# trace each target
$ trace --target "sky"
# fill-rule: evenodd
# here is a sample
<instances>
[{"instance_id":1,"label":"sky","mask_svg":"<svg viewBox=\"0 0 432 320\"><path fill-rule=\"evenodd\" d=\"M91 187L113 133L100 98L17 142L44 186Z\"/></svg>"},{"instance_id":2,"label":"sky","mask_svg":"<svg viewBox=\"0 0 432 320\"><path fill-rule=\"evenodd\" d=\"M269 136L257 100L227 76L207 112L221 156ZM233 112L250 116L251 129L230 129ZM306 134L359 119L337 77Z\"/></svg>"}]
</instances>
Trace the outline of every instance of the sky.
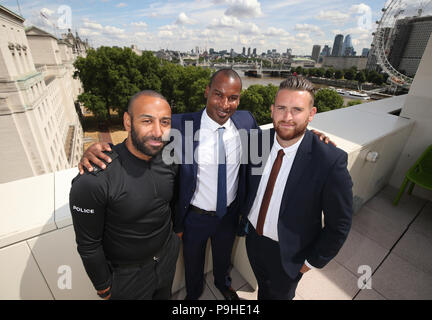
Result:
<instances>
[{"instance_id":1,"label":"sky","mask_svg":"<svg viewBox=\"0 0 432 320\"><path fill-rule=\"evenodd\" d=\"M154 50L167 49L185 52L198 47L202 49L228 50L232 48L240 54L243 47L257 48L257 54L273 49L283 53L290 47L294 55L311 55L313 45L328 45L332 48L335 35L340 33L345 35L350 34L354 48L360 55L363 48L369 48L373 38L372 34L376 27L375 21L380 19L386 1L374 0L357 1L353 0L225 0L140 1L114 0L31 0L8 0L0 2L4 6L24 17L26 26L35 25L59 37L69 28L83 39L87 38L92 47L107 46L130 46L134 44L141 50Z\"/></svg>"}]
</instances>

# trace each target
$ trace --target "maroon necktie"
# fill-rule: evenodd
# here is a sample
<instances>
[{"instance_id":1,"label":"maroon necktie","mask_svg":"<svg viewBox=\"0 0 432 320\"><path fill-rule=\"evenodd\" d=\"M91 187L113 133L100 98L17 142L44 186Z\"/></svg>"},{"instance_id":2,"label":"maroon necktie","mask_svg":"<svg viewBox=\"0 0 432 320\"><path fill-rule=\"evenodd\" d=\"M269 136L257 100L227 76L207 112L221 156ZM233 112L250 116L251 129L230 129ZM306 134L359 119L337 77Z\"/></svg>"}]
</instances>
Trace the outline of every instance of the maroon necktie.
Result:
<instances>
[{"instance_id":1,"label":"maroon necktie","mask_svg":"<svg viewBox=\"0 0 432 320\"><path fill-rule=\"evenodd\" d=\"M281 166L284 154L283 148L278 151L277 157L273 165L266 188L262 201L257 222L257 226L256 230L258 235L263 235L263 229L266 216L276 180Z\"/></svg>"}]
</instances>

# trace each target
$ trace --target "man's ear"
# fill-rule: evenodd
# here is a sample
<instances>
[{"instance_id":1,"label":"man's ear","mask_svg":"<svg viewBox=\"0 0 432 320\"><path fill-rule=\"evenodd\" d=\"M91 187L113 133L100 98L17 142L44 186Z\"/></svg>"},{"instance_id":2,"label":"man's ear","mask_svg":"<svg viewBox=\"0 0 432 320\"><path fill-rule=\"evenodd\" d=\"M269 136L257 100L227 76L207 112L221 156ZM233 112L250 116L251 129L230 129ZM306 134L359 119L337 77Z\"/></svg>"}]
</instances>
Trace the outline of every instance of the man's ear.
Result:
<instances>
[{"instance_id":1,"label":"man's ear","mask_svg":"<svg viewBox=\"0 0 432 320\"><path fill-rule=\"evenodd\" d=\"M271 111L271 118L273 118L274 105L273 103L270 107Z\"/></svg>"},{"instance_id":2,"label":"man's ear","mask_svg":"<svg viewBox=\"0 0 432 320\"><path fill-rule=\"evenodd\" d=\"M310 113L309 118L309 122L310 122L312 121L314 117L317 112L317 108L316 107L312 107Z\"/></svg>"},{"instance_id":3,"label":"man's ear","mask_svg":"<svg viewBox=\"0 0 432 320\"><path fill-rule=\"evenodd\" d=\"M131 123L132 119L129 114L128 112L125 112L123 116L123 121L124 127L127 132L131 132Z\"/></svg>"}]
</instances>

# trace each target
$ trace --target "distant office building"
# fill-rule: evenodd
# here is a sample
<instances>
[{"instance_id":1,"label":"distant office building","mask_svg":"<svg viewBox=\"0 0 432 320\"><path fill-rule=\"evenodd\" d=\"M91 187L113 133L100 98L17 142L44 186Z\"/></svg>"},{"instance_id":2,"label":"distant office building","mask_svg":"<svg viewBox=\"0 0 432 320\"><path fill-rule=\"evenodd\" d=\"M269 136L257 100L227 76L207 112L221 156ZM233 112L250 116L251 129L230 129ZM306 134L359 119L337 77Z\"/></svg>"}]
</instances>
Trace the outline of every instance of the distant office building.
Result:
<instances>
[{"instance_id":1,"label":"distant office building","mask_svg":"<svg viewBox=\"0 0 432 320\"><path fill-rule=\"evenodd\" d=\"M332 56L342 56L342 52L343 42L344 36L341 34L339 34L335 36L335 38L332 51Z\"/></svg>"},{"instance_id":2,"label":"distant office building","mask_svg":"<svg viewBox=\"0 0 432 320\"><path fill-rule=\"evenodd\" d=\"M74 167L78 164L83 150L83 131L77 113L75 102L82 91L80 81L73 79L74 70L73 63L78 55L85 56L86 43L71 35L61 40L35 26L25 30L24 25L24 18L0 5L0 28L2 25L0 42L0 130L2 137L0 141L0 183Z\"/></svg>"},{"instance_id":3,"label":"distant office building","mask_svg":"<svg viewBox=\"0 0 432 320\"><path fill-rule=\"evenodd\" d=\"M210 48L209 50L209 54L211 54L211 55L215 53L215 52L214 48Z\"/></svg>"},{"instance_id":4,"label":"distant office building","mask_svg":"<svg viewBox=\"0 0 432 320\"><path fill-rule=\"evenodd\" d=\"M257 50L255 47L253 50L253 56L257 56Z\"/></svg>"},{"instance_id":5,"label":"distant office building","mask_svg":"<svg viewBox=\"0 0 432 320\"><path fill-rule=\"evenodd\" d=\"M318 62L319 54L320 54L321 46L319 45L314 45L313 48L312 53L311 57L312 55L312 60L316 61L317 62Z\"/></svg>"},{"instance_id":6,"label":"distant office building","mask_svg":"<svg viewBox=\"0 0 432 320\"><path fill-rule=\"evenodd\" d=\"M292 50L293 49L289 48L287 50L287 56L290 57L292 56Z\"/></svg>"},{"instance_id":7,"label":"distant office building","mask_svg":"<svg viewBox=\"0 0 432 320\"><path fill-rule=\"evenodd\" d=\"M362 51L362 55L360 56L364 57L368 57L369 53L369 48L363 48Z\"/></svg>"},{"instance_id":8,"label":"distant office building","mask_svg":"<svg viewBox=\"0 0 432 320\"><path fill-rule=\"evenodd\" d=\"M328 57L323 57L323 67L332 67L337 70L348 69L349 69L356 66L357 70L362 70L366 69L366 65L368 60L367 57L348 56L338 57L330 56L326 56Z\"/></svg>"},{"instance_id":9,"label":"distant office building","mask_svg":"<svg viewBox=\"0 0 432 320\"><path fill-rule=\"evenodd\" d=\"M250 58L251 54L251 49L249 46L248 50L248 54L247 54Z\"/></svg>"},{"instance_id":10,"label":"distant office building","mask_svg":"<svg viewBox=\"0 0 432 320\"><path fill-rule=\"evenodd\" d=\"M354 50L353 46L352 45L352 40L350 35L348 34L345 38L342 47L342 56L353 56Z\"/></svg>"},{"instance_id":11,"label":"distant office building","mask_svg":"<svg viewBox=\"0 0 432 320\"><path fill-rule=\"evenodd\" d=\"M246 49L244 46L242 50L242 55L246 55Z\"/></svg>"},{"instance_id":12,"label":"distant office building","mask_svg":"<svg viewBox=\"0 0 432 320\"><path fill-rule=\"evenodd\" d=\"M267 54L270 55L271 54L271 50L267 50Z\"/></svg>"},{"instance_id":13,"label":"distant office building","mask_svg":"<svg viewBox=\"0 0 432 320\"><path fill-rule=\"evenodd\" d=\"M421 59L432 31L432 16L426 16L424 17L420 17L400 19L396 22L395 27L393 31L393 35L390 40L390 47L388 59L392 66L409 76L414 76L416 72Z\"/></svg>"},{"instance_id":14,"label":"distant office building","mask_svg":"<svg viewBox=\"0 0 432 320\"><path fill-rule=\"evenodd\" d=\"M331 48L327 45L325 45L321 53L321 56L330 56L331 54Z\"/></svg>"}]
</instances>

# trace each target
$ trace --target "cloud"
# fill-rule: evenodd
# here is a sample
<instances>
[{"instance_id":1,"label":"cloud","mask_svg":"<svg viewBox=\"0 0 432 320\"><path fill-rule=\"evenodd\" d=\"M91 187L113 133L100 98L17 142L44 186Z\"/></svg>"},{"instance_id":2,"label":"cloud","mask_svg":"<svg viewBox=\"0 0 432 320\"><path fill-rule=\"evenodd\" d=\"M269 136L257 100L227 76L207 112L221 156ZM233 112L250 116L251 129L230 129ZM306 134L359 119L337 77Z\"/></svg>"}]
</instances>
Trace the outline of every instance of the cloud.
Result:
<instances>
[{"instance_id":1,"label":"cloud","mask_svg":"<svg viewBox=\"0 0 432 320\"><path fill-rule=\"evenodd\" d=\"M132 22L131 25L135 27L138 27L147 28L148 26L146 22L140 21L142 22Z\"/></svg>"},{"instance_id":2,"label":"cloud","mask_svg":"<svg viewBox=\"0 0 432 320\"><path fill-rule=\"evenodd\" d=\"M279 28L271 27L267 29L267 31L263 34L266 36L271 36L269 37L276 36L287 36L290 34L284 30L284 29Z\"/></svg>"},{"instance_id":3,"label":"cloud","mask_svg":"<svg viewBox=\"0 0 432 320\"><path fill-rule=\"evenodd\" d=\"M174 33L172 31L168 30L160 30L158 33L158 37L165 38L170 38L174 37Z\"/></svg>"},{"instance_id":4,"label":"cloud","mask_svg":"<svg viewBox=\"0 0 432 320\"><path fill-rule=\"evenodd\" d=\"M252 23L245 23L247 24L243 24L242 28L240 29L240 33L243 34L248 35L259 34L260 32L260 30L256 24Z\"/></svg>"},{"instance_id":5,"label":"cloud","mask_svg":"<svg viewBox=\"0 0 432 320\"><path fill-rule=\"evenodd\" d=\"M216 1L216 3L221 3L225 2L229 5L225 13L226 15L241 18L247 18L258 17L262 15L261 4L256 0L227 0L223 1Z\"/></svg>"},{"instance_id":6,"label":"cloud","mask_svg":"<svg viewBox=\"0 0 432 320\"><path fill-rule=\"evenodd\" d=\"M103 30L103 26L100 24L89 21L84 21L83 24L86 28L88 28L96 30Z\"/></svg>"},{"instance_id":7,"label":"cloud","mask_svg":"<svg viewBox=\"0 0 432 320\"><path fill-rule=\"evenodd\" d=\"M187 16L184 12L181 12L178 17L175 23L181 25L190 24L194 24L197 22Z\"/></svg>"},{"instance_id":8,"label":"cloud","mask_svg":"<svg viewBox=\"0 0 432 320\"><path fill-rule=\"evenodd\" d=\"M350 13L355 14L363 14L367 13L372 12L372 11L371 7L363 3L357 5L353 5L350 9Z\"/></svg>"},{"instance_id":9,"label":"cloud","mask_svg":"<svg viewBox=\"0 0 432 320\"><path fill-rule=\"evenodd\" d=\"M122 2L116 5L117 8L126 7L127 5L128 4Z\"/></svg>"},{"instance_id":10,"label":"cloud","mask_svg":"<svg viewBox=\"0 0 432 320\"><path fill-rule=\"evenodd\" d=\"M138 37L142 37L147 36L147 33L145 32L136 32L134 35Z\"/></svg>"},{"instance_id":11,"label":"cloud","mask_svg":"<svg viewBox=\"0 0 432 320\"><path fill-rule=\"evenodd\" d=\"M346 22L350 18L350 14L334 10L335 11L320 11L317 17L317 19L331 22L334 24L342 24Z\"/></svg>"},{"instance_id":12,"label":"cloud","mask_svg":"<svg viewBox=\"0 0 432 320\"><path fill-rule=\"evenodd\" d=\"M296 24L295 28L293 28L297 31L313 33L320 36L324 36L324 33L321 28L315 25L305 24Z\"/></svg>"},{"instance_id":13,"label":"cloud","mask_svg":"<svg viewBox=\"0 0 432 320\"><path fill-rule=\"evenodd\" d=\"M79 31L79 35L82 36L87 36L85 37L92 36L99 36L100 34L100 32L98 32L85 28L80 28Z\"/></svg>"},{"instance_id":14,"label":"cloud","mask_svg":"<svg viewBox=\"0 0 432 320\"><path fill-rule=\"evenodd\" d=\"M207 28L214 29L231 29L241 34L248 35L257 35L261 32L259 28L256 24L249 22L242 22L235 17L225 15L220 18L213 19L212 23Z\"/></svg>"},{"instance_id":15,"label":"cloud","mask_svg":"<svg viewBox=\"0 0 432 320\"><path fill-rule=\"evenodd\" d=\"M240 20L235 17L231 16L227 16L225 15L220 18L213 19L212 23L211 23L210 27L217 28L234 28L242 26Z\"/></svg>"},{"instance_id":16,"label":"cloud","mask_svg":"<svg viewBox=\"0 0 432 320\"><path fill-rule=\"evenodd\" d=\"M179 28L177 25L166 25L159 27L159 30L175 30Z\"/></svg>"},{"instance_id":17,"label":"cloud","mask_svg":"<svg viewBox=\"0 0 432 320\"><path fill-rule=\"evenodd\" d=\"M106 33L114 35L120 35L124 34L125 30L123 29L118 28L113 26L105 26L104 29L104 33Z\"/></svg>"}]
</instances>

